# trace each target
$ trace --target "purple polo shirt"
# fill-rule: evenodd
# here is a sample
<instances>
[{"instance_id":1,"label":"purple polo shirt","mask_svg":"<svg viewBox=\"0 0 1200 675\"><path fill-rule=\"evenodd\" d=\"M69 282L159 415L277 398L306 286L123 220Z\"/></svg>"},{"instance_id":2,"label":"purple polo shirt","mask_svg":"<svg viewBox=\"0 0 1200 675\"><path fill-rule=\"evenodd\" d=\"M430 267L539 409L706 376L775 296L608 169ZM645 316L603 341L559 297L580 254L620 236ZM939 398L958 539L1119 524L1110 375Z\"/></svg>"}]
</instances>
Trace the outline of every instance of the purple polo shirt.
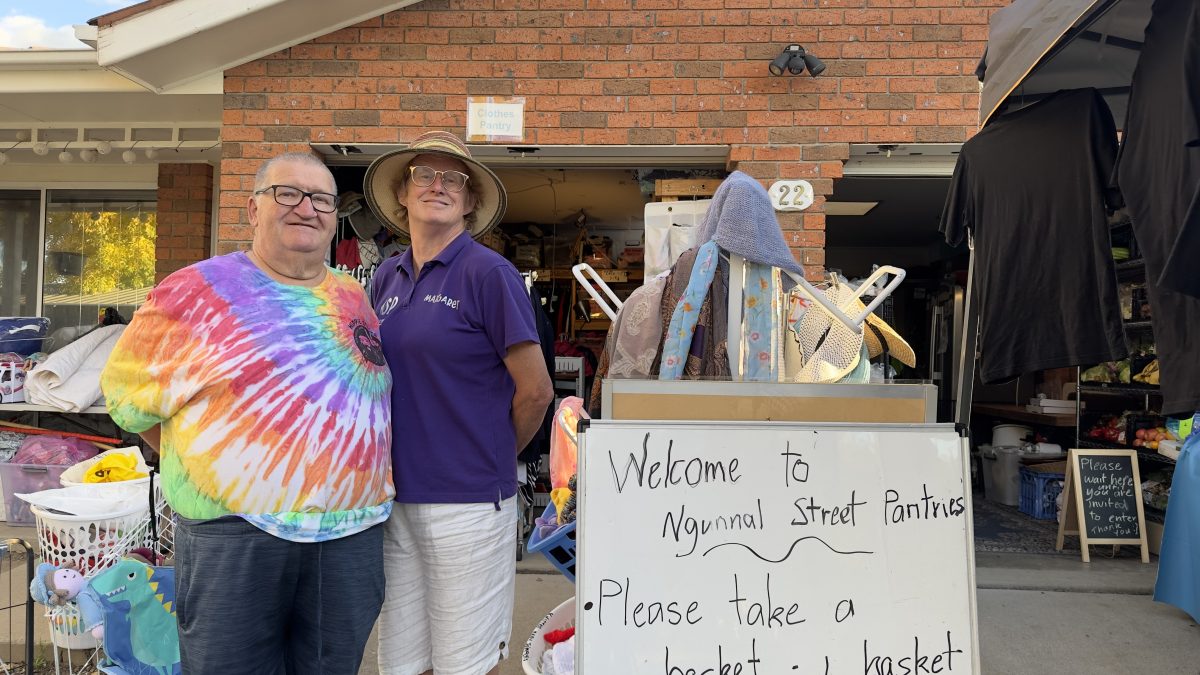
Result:
<instances>
[{"instance_id":1,"label":"purple polo shirt","mask_svg":"<svg viewBox=\"0 0 1200 675\"><path fill-rule=\"evenodd\" d=\"M381 321L380 332L384 352L392 374L392 454L396 501L410 503L468 503L495 502L515 495L517 447L510 414L515 385L502 360L511 346L539 341L531 303L520 275L511 263L463 233L425 265L414 284L412 252L385 261L373 278L373 304Z\"/></svg>"}]
</instances>

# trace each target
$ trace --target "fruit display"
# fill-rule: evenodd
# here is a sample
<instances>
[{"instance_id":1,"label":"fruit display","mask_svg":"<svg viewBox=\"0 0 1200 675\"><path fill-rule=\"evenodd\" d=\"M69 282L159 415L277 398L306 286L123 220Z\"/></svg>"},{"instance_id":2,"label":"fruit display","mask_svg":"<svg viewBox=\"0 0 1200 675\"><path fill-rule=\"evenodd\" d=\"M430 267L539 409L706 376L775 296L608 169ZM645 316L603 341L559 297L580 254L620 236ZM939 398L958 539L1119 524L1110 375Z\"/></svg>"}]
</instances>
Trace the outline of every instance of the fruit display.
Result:
<instances>
[{"instance_id":1,"label":"fruit display","mask_svg":"<svg viewBox=\"0 0 1200 675\"><path fill-rule=\"evenodd\" d=\"M1121 417L1114 415L1105 415L1086 433L1086 437L1092 440L1116 444L1124 444L1126 426L1122 424Z\"/></svg>"},{"instance_id":2,"label":"fruit display","mask_svg":"<svg viewBox=\"0 0 1200 675\"><path fill-rule=\"evenodd\" d=\"M1166 427L1138 429L1135 433L1135 437L1132 443L1133 447L1144 447L1148 449L1157 451L1161 441L1166 440L1170 440L1171 436Z\"/></svg>"}]
</instances>

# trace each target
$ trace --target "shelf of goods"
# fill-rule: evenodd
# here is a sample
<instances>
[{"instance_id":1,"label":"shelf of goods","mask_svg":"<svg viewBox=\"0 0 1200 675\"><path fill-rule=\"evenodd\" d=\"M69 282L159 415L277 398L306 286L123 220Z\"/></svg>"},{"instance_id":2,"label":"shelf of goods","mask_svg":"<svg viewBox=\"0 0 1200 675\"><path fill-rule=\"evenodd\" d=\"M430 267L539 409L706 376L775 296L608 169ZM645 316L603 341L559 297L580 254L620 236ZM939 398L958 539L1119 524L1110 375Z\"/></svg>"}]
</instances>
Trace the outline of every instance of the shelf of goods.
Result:
<instances>
[{"instance_id":1,"label":"shelf of goods","mask_svg":"<svg viewBox=\"0 0 1200 675\"><path fill-rule=\"evenodd\" d=\"M1040 413L1027 411L1024 406L1009 404L985 403L977 403L972 406L972 413L982 415L986 415L1006 420L1038 425L1066 428L1072 428L1076 426L1077 420L1074 412L1057 414L1053 413Z\"/></svg>"},{"instance_id":2,"label":"shelf of goods","mask_svg":"<svg viewBox=\"0 0 1200 675\"><path fill-rule=\"evenodd\" d=\"M45 412L65 414L107 414L107 408L103 406L92 406L82 410L77 413L73 413L49 406L24 403L5 403L0 405L0 413L9 412Z\"/></svg>"}]
</instances>

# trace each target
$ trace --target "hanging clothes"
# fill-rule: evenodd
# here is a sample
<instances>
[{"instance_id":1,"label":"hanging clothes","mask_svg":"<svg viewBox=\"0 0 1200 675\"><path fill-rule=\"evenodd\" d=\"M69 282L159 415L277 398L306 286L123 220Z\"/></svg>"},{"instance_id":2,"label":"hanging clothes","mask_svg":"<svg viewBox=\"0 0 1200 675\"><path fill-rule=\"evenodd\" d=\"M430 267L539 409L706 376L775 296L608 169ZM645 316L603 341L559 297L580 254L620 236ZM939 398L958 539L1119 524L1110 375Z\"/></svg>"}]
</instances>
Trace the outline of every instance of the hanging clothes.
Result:
<instances>
[{"instance_id":1,"label":"hanging clothes","mask_svg":"<svg viewBox=\"0 0 1200 675\"><path fill-rule=\"evenodd\" d=\"M1145 262L1147 291L1152 312L1152 326L1160 368L1163 413L1188 413L1200 409L1200 341L1195 336L1200 323L1200 299L1171 289L1180 289L1194 293L1200 290L1200 275L1196 271L1200 246L1200 207L1195 204L1200 191L1200 142L1197 71L1200 60L1200 10L1195 2L1180 0L1156 0L1146 34L1146 40L1134 74L1123 143L1117 165L1117 179L1128 206L1134 233Z\"/></svg>"},{"instance_id":2,"label":"hanging clothes","mask_svg":"<svg viewBox=\"0 0 1200 675\"><path fill-rule=\"evenodd\" d=\"M1108 187L1118 144L1111 112L1096 89L1061 91L1025 108L994 118L982 131L964 145L958 159L940 226L949 245L958 245L970 231L974 234L976 275L981 306L981 379L987 384L1003 382L1027 372L1119 360L1128 354L1119 306L1106 210L1120 206L1120 196Z\"/></svg>"},{"instance_id":3,"label":"hanging clothes","mask_svg":"<svg viewBox=\"0 0 1200 675\"><path fill-rule=\"evenodd\" d=\"M707 294L704 298L681 374L681 379L729 379L730 373L727 350L728 332L728 264L720 259ZM665 345L669 326L673 313L686 289L696 263L699 247L684 252L676 262L667 278L659 305L661 321L664 329L660 345ZM662 367L663 353L661 348L652 367L652 372L659 373Z\"/></svg>"}]
</instances>

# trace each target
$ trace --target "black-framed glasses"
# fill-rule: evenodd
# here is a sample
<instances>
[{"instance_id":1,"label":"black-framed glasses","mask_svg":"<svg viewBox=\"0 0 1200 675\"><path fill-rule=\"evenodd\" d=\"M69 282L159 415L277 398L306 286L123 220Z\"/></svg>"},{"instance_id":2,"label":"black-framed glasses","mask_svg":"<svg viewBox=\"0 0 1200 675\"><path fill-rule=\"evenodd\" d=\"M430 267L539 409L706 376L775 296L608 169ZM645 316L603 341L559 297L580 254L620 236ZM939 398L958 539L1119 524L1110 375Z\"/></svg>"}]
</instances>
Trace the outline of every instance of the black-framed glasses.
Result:
<instances>
[{"instance_id":1,"label":"black-framed glasses","mask_svg":"<svg viewBox=\"0 0 1200 675\"><path fill-rule=\"evenodd\" d=\"M470 176L461 172L453 170L440 171L427 166L419 165L410 165L410 174L412 182L419 187L430 187L440 175L443 187L450 192L459 192L465 187Z\"/></svg>"},{"instance_id":2,"label":"black-framed glasses","mask_svg":"<svg viewBox=\"0 0 1200 675\"><path fill-rule=\"evenodd\" d=\"M255 195L271 192L276 203L283 206L294 207L300 205L305 197L309 198L314 210L323 213L331 213L336 211L337 196L333 194L321 192L307 192L295 187L286 185L272 185L263 189L255 191Z\"/></svg>"}]
</instances>

